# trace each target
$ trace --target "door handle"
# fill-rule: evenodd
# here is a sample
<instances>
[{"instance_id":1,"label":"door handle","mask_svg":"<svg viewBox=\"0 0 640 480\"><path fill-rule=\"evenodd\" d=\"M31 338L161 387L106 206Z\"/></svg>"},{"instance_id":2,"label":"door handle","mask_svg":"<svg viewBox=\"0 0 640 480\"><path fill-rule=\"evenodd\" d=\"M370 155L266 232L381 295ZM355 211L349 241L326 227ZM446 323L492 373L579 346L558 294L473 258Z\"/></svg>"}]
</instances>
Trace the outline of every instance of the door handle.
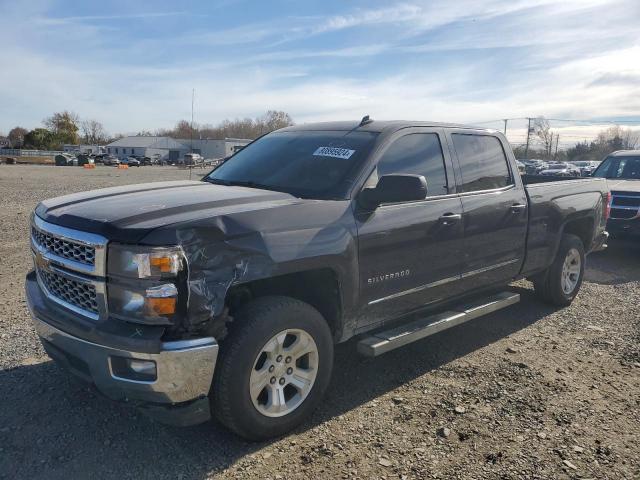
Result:
<instances>
[{"instance_id":1,"label":"door handle","mask_svg":"<svg viewBox=\"0 0 640 480\"><path fill-rule=\"evenodd\" d=\"M526 209L527 205L525 204L513 204L510 208L512 213L519 213Z\"/></svg>"},{"instance_id":2,"label":"door handle","mask_svg":"<svg viewBox=\"0 0 640 480\"><path fill-rule=\"evenodd\" d=\"M451 225L457 222L462 219L462 215L460 214L450 213L446 213L439 217L440 222L444 225Z\"/></svg>"}]
</instances>

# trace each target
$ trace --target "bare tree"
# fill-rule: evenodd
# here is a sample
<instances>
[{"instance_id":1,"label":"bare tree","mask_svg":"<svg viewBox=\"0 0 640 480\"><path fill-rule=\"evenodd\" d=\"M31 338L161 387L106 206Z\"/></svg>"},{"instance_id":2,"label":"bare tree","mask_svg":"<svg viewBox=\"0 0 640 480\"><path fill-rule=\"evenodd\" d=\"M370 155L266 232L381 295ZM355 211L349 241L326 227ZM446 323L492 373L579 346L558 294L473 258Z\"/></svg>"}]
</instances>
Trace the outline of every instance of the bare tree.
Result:
<instances>
[{"instance_id":1,"label":"bare tree","mask_svg":"<svg viewBox=\"0 0 640 480\"><path fill-rule=\"evenodd\" d=\"M293 125L294 123L291 117L287 112L281 111L269 110L268 112L256 121L264 131L263 133L272 131L289 126Z\"/></svg>"},{"instance_id":2,"label":"bare tree","mask_svg":"<svg viewBox=\"0 0 640 480\"><path fill-rule=\"evenodd\" d=\"M28 131L27 129L18 126L13 128L8 135L8 139L13 149L14 148L21 148L24 144L24 138Z\"/></svg>"},{"instance_id":3,"label":"bare tree","mask_svg":"<svg viewBox=\"0 0 640 480\"><path fill-rule=\"evenodd\" d=\"M599 133L596 142L602 145L608 144L617 149L624 150L634 149L640 145L640 132L629 129L625 129L618 125L615 125Z\"/></svg>"},{"instance_id":4,"label":"bare tree","mask_svg":"<svg viewBox=\"0 0 640 480\"><path fill-rule=\"evenodd\" d=\"M551 130L550 124L548 120L543 117L539 117L534 120L534 126L533 126L535 134L542 145L545 153L545 158L551 158L552 149L554 144L554 134Z\"/></svg>"},{"instance_id":5,"label":"bare tree","mask_svg":"<svg viewBox=\"0 0 640 480\"><path fill-rule=\"evenodd\" d=\"M202 138L214 139L235 138L244 138L253 139L259 136L287 126L293 125L294 123L290 115L285 112L281 111L270 110L263 115L253 119L251 118L237 119L232 120L226 119L216 126L194 123L192 128L191 123L186 120L180 120L172 130L166 129L160 129L156 130L156 134L160 136L169 136L180 139L189 139L193 133L193 139Z\"/></svg>"},{"instance_id":6,"label":"bare tree","mask_svg":"<svg viewBox=\"0 0 640 480\"><path fill-rule=\"evenodd\" d=\"M83 141L88 144L98 144L105 143L108 137L104 128L102 124L96 120L86 119L82 121L80 126L83 134Z\"/></svg>"}]
</instances>

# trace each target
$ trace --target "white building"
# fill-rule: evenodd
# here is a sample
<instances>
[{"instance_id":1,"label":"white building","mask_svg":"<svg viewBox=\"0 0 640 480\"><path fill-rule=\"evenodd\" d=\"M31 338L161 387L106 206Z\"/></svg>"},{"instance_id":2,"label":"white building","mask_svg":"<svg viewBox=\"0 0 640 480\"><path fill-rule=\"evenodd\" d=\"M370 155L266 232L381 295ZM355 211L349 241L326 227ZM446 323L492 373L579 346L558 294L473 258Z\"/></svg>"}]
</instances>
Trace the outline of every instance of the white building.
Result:
<instances>
[{"instance_id":1,"label":"white building","mask_svg":"<svg viewBox=\"0 0 640 480\"><path fill-rule=\"evenodd\" d=\"M220 159L231 155L252 141L248 139L226 138L224 140L208 139L178 139L178 141L186 146L188 150L199 154L206 159Z\"/></svg>"},{"instance_id":2,"label":"white building","mask_svg":"<svg viewBox=\"0 0 640 480\"><path fill-rule=\"evenodd\" d=\"M98 154L105 153L105 147L98 145L88 145L84 144L80 145L69 144L65 144L63 147L63 151L66 152L82 154Z\"/></svg>"},{"instance_id":3,"label":"white building","mask_svg":"<svg viewBox=\"0 0 640 480\"><path fill-rule=\"evenodd\" d=\"M122 159L131 156L152 157L158 154L160 159L171 162L176 162L184 156L189 150L188 146L169 137L149 136L132 136L122 138L107 145L107 153Z\"/></svg>"}]
</instances>

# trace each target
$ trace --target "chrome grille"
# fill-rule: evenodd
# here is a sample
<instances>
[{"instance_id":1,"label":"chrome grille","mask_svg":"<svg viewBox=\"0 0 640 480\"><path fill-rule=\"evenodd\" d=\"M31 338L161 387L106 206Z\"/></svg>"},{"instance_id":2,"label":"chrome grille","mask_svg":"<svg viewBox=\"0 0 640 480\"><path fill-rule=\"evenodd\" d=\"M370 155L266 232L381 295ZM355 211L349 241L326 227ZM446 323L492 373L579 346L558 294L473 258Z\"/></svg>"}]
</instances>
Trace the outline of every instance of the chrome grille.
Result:
<instances>
[{"instance_id":1,"label":"chrome grille","mask_svg":"<svg viewBox=\"0 0 640 480\"><path fill-rule=\"evenodd\" d=\"M67 278L57 273L41 269L38 269L38 273L44 286L49 294L70 304L80 309L91 313L97 315L99 311L97 293L95 286L90 283L84 283Z\"/></svg>"},{"instance_id":2,"label":"chrome grille","mask_svg":"<svg viewBox=\"0 0 640 480\"><path fill-rule=\"evenodd\" d=\"M74 242L64 238L60 238L38 229L32 225L32 236L36 244L47 251L66 259L75 261L87 265L95 265L95 247Z\"/></svg>"}]
</instances>

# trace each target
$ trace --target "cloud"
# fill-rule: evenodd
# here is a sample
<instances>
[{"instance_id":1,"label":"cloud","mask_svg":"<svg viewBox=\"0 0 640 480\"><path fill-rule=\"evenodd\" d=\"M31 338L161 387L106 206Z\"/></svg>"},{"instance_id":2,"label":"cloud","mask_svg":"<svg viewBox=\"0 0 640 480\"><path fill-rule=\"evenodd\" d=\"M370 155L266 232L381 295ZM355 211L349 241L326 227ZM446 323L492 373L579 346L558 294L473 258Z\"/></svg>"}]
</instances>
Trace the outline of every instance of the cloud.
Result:
<instances>
[{"instance_id":1,"label":"cloud","mask_svg":"<svg viewBox=\"0 0 640 480\"><path fill-rule=\"evenodd\" d=\"M110 22L114 20L129 20L166 17L171 17L187 15L187 12L181 11L177 11L173 12L150 12L130 14L93 15L79 16L55 17L40 17L35 19L35 23L41 25L65 25L89 22Z\"/></svg>"},{"instance_id":2,"label":"cloud","mask_svg":"<svg viewBox=\"0 0 640 480\"><path fill-rule=\"evenodd\" d=\"M608 72L600 76L588 84L588 86L601 87L620 86L625 87L632 87L636 88L640 87L640 74L636 73L615 72Z\"/></svg>"},{"instance_id":3,"label":"cloud","mask_svg":"<svg viewBox=\"0 0 640 480\"><path fill-rule=\"evenodd\" d=\"M124 27L117 19L138 19L138 11L99 15L50 17L48 9L30 5L29 18L52 19L25 36L20 33L31 24L17 9L8 16L0 33L4 64L10 66L0 77L0 102L3 106L0 129L7 131L17 123L33 129L51 112L70 108L84 117L100 119L110 132L133 132L171 126L180 118L189 118L192 87L196 89L196 122L213 124L223 119L257 115L268 109L285 109L299 122L361 118L366 113L377 119L403 118L475 123L486 119L543 115L556 118L639 117L640 64L639 5L636 0L595 0L558 2L549 0L503 2L496 0L451 2L435 0L351 9L345 5L343 15L299 15L294 9L274 13L262 19L256 14L248 23L216 20L215 25L229 25L221 30L190 16L194 28L183 28L169 37L163 28ZM178 11L158 13L172 23L172 17L193 14ZM75 22L73 28L61 28L58 22Z\"/></svg>"}]
</instances>

